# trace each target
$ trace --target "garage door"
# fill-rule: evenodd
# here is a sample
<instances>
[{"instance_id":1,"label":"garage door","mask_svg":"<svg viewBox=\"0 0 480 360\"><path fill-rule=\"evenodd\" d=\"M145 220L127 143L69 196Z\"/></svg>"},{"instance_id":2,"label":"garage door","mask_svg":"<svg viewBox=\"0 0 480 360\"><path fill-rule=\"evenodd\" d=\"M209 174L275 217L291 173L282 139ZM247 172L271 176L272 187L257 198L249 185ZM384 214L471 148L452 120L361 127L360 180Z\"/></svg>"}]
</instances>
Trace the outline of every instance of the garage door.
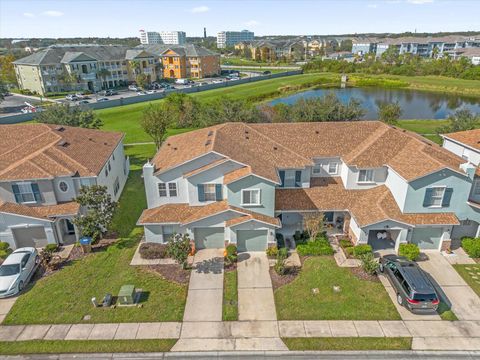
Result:
<instances>
[{"instance_id":1,"label":"garage door","mask_svg":"<svg viewBox=\"0 0 480 360\"><path fill-rule=\"evenodd\" d=\"M248 251L265 251L267 247L267 230L237 230L237 248L239 252Z\"/></svg>"},{"instance_id":2,"label":"garage door","mask_svg":"<svg viewBox=\"0 0 480 360\"><path fill-rule=\"evenodd\" d=\"M413 232L411 242L417 244L420 249L438 249L440 245L440 242L442 234L442 229L434 228L415 228Z\"/></svg>"},{"instance_id":3,"label":"garage door","mask_svg":"<svg viewBox=\"0 0 480 360\"><path fill-rule=\"evenodd\" d=\"M211 228L198 228L194 229L194 233L195 245L197 249L212 248L224 248L224 242L225 238L224 233L224 228L218 227L213 227Z\"/></svg>"},{"instance_id":4,"label":"garage door","mask_svg":"<svg viewBox=\"0 0 480 360\"><path fill-rule=\"evenodd\" d=\"M12 229L17 248L24 247L43 247L47 245L47 240L44 228L43 226L35 226L37 227L20 228Z\"/></svg>"}]
</instances>

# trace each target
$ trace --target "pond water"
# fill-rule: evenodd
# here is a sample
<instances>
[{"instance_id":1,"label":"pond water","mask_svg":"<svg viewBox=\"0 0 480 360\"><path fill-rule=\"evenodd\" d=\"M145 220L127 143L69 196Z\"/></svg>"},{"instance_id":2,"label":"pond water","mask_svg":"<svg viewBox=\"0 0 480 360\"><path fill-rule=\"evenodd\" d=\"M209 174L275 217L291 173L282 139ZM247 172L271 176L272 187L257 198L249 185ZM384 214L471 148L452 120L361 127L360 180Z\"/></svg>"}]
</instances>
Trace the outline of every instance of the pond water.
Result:
<instances>
[{"instance_id":1,"label":"pond water","mask_svg":"<svg viewBox=\"0 0 480 360\"><path fill-rule=\"evenodd\" d=\"M362 106L366 112L365 119L378 119L378 113L377 102L398 102L402 109L402 119L444 119L454 112L458 109L464 108L468 109L474 113L480 113L480 99L465 97L454 95L402 89L368 88L330 88L326 89L320 89L310 90L281 98L278 98L268 103L274 105L279 103L292 104L302 98L308 98L321 97L331 92L333 92L342 102L347 103L350 99L354 98L360 101Z\"/></svg>"}]
</instances>

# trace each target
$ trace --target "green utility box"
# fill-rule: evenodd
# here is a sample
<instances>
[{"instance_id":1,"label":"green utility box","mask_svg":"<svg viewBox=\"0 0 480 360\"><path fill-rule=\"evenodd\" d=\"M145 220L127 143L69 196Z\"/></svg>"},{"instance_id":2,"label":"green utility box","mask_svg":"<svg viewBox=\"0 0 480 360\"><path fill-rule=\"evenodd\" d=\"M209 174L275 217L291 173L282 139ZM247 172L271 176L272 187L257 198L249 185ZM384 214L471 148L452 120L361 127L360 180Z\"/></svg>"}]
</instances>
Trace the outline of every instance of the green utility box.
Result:
<instances>
[{"instance_id":1,"label":"green utility box","mask_svg":"<svg viewBox=\"0 0 480 360\"><path fill-rule=\"evenodd\" d=\"M135 289L134 285L123 285L120 290L118 296L118 304L121 305L133 305L135 300Z\"/></svg>"}]
</instances>

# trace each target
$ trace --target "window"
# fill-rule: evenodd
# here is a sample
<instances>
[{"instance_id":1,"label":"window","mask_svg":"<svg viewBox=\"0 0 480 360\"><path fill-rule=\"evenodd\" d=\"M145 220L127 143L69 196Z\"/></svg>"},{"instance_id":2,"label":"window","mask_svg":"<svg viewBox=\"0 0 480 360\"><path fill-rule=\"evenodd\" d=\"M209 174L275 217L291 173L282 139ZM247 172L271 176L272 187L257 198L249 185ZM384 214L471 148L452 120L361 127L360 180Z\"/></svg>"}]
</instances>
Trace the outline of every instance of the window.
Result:
<instances>
[{"instance_id":1,"label":"window","mask_svg":"<svg viewBox=\"0 0 480 360\"><path fill-rule=\"evenodd\" d=\"M41 201L41 195L39 189L38 184L34 183L18 183L12 185L12 189L17 203L33 203Z\"/></svg>"},{"instance_id":2,"label":"window","mask_svg":"<svg viewBox=\"0 0 480 360\"><path fill-rule=\"evenodd\" d=\"M172 225L162 226L163 231L163 235L164 241L165 242L171 239L173 236L175 232L174 233L174 228Z\"/></svg>"},{"instance_id":3,"label":"window","mask_svg":"<svg viewBox=\"0 0 480 360\"><path fill-rule=\"evenodd\" d=\"M166 184L164 183L160 183L158 184L159 196L162 197L167 197L167 191Z\"/></svg>"},{"instance_id":4,"label":"window","mask_svg":"<svg viewBox=\"0 0 480 360\"><path fill-rule=\"evenodd\" d=\"M116 196L118 192L120 187L119 182L118 176L115 180L114 185L114 196Z\"/></svg>"},{"instance_id":5,"label":"window","mask_svg":"<svg viewBox=\"0 0 480 360\"><path fill-rule=\"evenodd\" d=\"M80 185L81 187L86 186L90 186L91 184L91 180L86 178L81 178L80 181Z\"/></svg>"},{"instance_id":6,"label":"window","mask_svg":"<svg viewBox=\"0 0 480 360\"><path fill-rule=\"evenodd\" d=\"M59 184L59 189L63 192L69 191L68 190L68 184L66 182L62 181Z\"/></svg>"},{"instance_id":7,"label":"window","mask_svg":"<svg viewBox=\"0 0 480 360\"><path fill-rule=\"evenodd\" d=\"M321 171L321 164L315 164L313 168L313 174L319 174Z\"/></svg>"},{"instance_id":8,"label":"window","mask_svg":"<svg viewBox=\"0 0 480 360\"><path fill-rule=\"evenodd\" d=\"M173 182L168 184L169 190L169 196L172 197L176 197L177 195L177 184Z\"/></svg>"},{"instance_id":9,"label":"window","mask_svg":"<svg viewBox=\"0 0 480 360\"><path fill-rule=\"evenodd\" d=\"M432 190L430 198L430 206L437 207L441 207L442 205L444 195L445 191L445 187L437 187L430 189Z\"/></svg>"},{"instance_id":10,"label":"window","mask_svg":"<svg viewBox=\"0 0 480 360\"><path fill-rule=\"evenodd\" d=\"M112 156L112 160L115 161L115 155L113 152Z\"/></svg>"},{"instance_id":11,"label":"window","mask_svg":"<svg viewBox=\"0 0 480 360\"><path fill-rule=\"evenodd\" d=\"M204 187L204 200L207 201L215 201L216 199L216 188L215 184L204 184L203 189Z\"/></svg>"},{"instance_id":12,"label":"window","mask_svg":"<svg viewBox=\"0 0 480 360\"><path fill-rule=\"evenodd\" d=\"M480 195L480 181L476 181L474 185L474 187L473 194L476 195Z\"/></svg>"},{"instance_id":13,"label":"window","mask_svg":"<svg viewBox=\"0 0 480 360\"><path fill-rule=\"evenodd\" d=\"M338 163L332 162L330 164L329 162L328 173L332 175L334 174L337 174L338 170Z\"/></svg>"},{"instance_id":14,"label":"window","mask_svg":"<svg viewBox=\"0 0 480 360\"><path fill-rule=\"evenodd\" d=\"M108 171L111 171L111 165L109 160L108 163Z\"/></svg>"},{"instance_id":15,"label":"window","mask_svg":"<svg viewBox=\"0 0 480 360\"><path fill-rule=\"evenodd\" d=\"M374 182L374 181L373 177L374 173L372 169L364 169L359 171L358 180L359 183L369 183Z\"/></svg>"},{"instance_id":16,"label":"window","mask_svg":"<svg viewBox=\"0 0 480 360\"><path fill-rule=\"evenodd\" d=\"M108 177L108 167L105 167L105 176Z\"/></svg>"},{"instance_id":17,"label":"window","mask_svg":"<svg viewBox=\"0 0 480 360\"><path fill-rule=\"evenodd\" d=\"M242 190L242 204L245 205L260 205L260 189L253 189L249 190Z\"/></svg>"}]
</instances>

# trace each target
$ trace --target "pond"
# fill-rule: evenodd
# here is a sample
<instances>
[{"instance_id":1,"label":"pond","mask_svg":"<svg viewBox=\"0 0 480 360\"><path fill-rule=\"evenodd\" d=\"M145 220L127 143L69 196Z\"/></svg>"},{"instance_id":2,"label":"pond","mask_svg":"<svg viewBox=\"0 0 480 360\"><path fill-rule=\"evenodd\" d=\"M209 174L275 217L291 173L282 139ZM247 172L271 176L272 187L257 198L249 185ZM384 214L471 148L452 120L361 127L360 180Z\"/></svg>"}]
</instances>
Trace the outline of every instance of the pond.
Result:
<instances>
[{"instance_id":1,"label":"pond","mask_svg":"<svg viewBox=\"0 0 480 360\"><path fill-rule=\"evenodd\" d=\"M474 113L480 113L480 99L465 97L454 95L402 89L368 88L329 88L327 89L318 89L306 91L289 96L273 100L268 104L273 105L280 103L292 104L302 98L308 98L321 97L331 92L333 92L342 102L347 103L350 99L354 98L360 101L362 106L366 112L365 119L378 119L378 113L377 102L398 102L402 109L402 119L444 119L454 112L458 109L464 108L468 109Z\"/></svg>"}]
</instances>

